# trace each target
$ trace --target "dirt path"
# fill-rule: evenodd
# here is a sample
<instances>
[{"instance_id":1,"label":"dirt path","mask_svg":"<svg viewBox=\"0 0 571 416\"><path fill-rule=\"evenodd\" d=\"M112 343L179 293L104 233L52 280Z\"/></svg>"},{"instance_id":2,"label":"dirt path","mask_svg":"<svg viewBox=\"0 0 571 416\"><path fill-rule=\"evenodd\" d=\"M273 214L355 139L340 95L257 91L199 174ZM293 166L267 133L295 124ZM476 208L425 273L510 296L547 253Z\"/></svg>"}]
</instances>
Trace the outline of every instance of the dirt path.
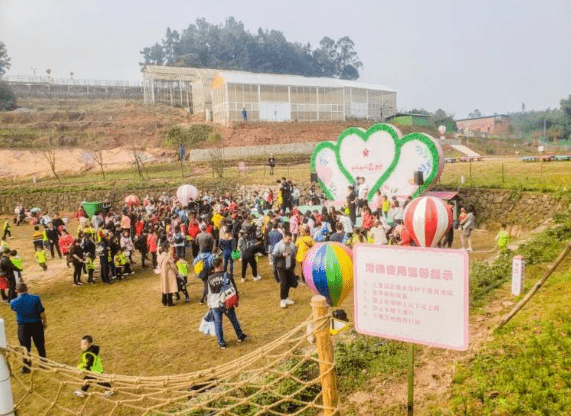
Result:
<instances>
[{"instance_id":1,"label":"dirt path","mask_svg":"<svg viewBox=\"0 0 571 416\"><path fill-rule=\"evenodd\" d=\"M4 149L0 151L0 159L2 162L0 165L0 178L23 177L40 177L52 175L49 164L42 151L28 150L14 150ZM56 150L56 171L60 174L76 173L99 168L93 159L93 155L88 151L84 149L74 148L76 149L60 149ZM103 151L103 157L105 169L116 169L129 166L131 164L132 156L131 152L125 147L120 147ZM146 161L150 163L164 161L168 161L169 155L165 150L158 148L151 148L144 152Z\"/></svg>"}]
</instances>

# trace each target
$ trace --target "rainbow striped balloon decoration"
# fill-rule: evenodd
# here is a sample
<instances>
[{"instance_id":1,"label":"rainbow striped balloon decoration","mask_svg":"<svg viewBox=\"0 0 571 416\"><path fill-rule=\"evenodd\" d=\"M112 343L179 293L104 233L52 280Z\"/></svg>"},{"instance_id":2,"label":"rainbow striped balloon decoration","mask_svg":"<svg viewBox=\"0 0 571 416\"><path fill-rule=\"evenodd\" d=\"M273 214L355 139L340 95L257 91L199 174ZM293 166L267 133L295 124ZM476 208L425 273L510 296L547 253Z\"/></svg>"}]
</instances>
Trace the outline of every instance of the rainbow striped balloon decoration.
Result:
<instances>
[{"instance_id":1,"label":"rainbow striped balloon decoration","mask_svg":"<svg viewBox=\"0 0 571 416\"><path fill-rule=\"evenodd\" d=\"M348 247L343 244L335 242L329 242L316 245L309 250L303 263L302 271L307 284L315 293L324 296L327 300L330 306L338 307L343 301L351 292L353 288L353 274L352 251Z\"/></svg>"}]
</instances>

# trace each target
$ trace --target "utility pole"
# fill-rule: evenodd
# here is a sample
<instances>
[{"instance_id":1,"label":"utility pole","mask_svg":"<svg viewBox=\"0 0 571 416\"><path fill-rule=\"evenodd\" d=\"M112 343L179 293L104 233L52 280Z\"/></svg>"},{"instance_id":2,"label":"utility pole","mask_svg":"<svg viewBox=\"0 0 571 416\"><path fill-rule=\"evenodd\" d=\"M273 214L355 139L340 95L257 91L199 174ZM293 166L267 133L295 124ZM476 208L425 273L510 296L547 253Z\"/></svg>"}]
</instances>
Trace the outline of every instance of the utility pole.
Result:
<instances>
[{"instance_id":1,"label":"utility pole","mask_svg":"<svg viewBox=\"0 0 571 416\"><path fill-rule=\"evenodd\" d=\"M545 144L546 140L546 119L544 119L543 134L543 141Z\"/></svg>"}]
</instances>

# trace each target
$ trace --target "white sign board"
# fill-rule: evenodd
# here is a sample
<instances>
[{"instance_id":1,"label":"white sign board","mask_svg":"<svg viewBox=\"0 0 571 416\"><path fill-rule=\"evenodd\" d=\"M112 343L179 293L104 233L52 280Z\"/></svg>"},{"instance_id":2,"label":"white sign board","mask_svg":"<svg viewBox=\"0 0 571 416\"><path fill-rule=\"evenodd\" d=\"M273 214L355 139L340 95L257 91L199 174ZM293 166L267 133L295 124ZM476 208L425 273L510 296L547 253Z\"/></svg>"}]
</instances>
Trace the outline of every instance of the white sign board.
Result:
<instances>
[{"instance_id":1,"label":"white sign board","mask_svg":"<svg viewBox=\"0 0 571 416\"><path fill-rule=\"evenodd\" d=\"M512 260L512 295L516 296L520 295L523 289L523 285L525 273L525 261L522 255L516 255Z\"/></svg>"},{"instance_id":2,"label":"white sign board","mask_svg":"<svg viewBox=\"0 0 571 416\"><path fill-rule=\"evenodd\" d=\"M540 153L544 151L544 146L538 146L538 152L540 152Z\"/></svg>"},{"instance_id":3,"label":"white sign board","mask_svg":"<svg viewBox=\"0 0 571 416\"><path fill-rule=\"evenodd\" d=\"M355 327L359 333L413 343L465 351L468 346L469 288L468 270L469 260L466 252L458 250L431 248L371 245L357 245L353 251Z\"/></svg>"}]
</instances>

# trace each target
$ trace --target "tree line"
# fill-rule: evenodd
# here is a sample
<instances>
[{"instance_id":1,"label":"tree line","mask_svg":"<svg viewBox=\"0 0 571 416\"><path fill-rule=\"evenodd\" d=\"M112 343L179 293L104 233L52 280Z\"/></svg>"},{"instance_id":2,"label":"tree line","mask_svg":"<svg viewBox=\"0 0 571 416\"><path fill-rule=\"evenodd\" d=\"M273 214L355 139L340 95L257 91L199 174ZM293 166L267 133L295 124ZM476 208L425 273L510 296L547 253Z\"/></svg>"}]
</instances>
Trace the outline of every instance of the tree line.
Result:
<instances>
[{"instance_id":1,"label":"tree line","mask_svg":"<svg viewBox=\"0 0 571 416\"><path fill-rule=\"evenodd\" d=\"M255 35L245 30L244 24L232 17L228 17L224 24L210 24L202 17L181 32L167 28L165 38L151 46L145 48L140 52L145 60L140 65L147 64L246 71L251 72L298 75L313 77L327 77L354 80L359 79L359 70L364 67L356 52L354 42L347 36L341 38L336 41L328 37L323 37L317 48L313 48L309 43L289 42L281 31L273 30L264 30L260 27Z\"/></svg>"},{"instance_id":2,"label":"tree line","mask_svg":"<svg viewBox=\"0 0 571 416\"><path fill-rule=\"evenodd\" d=\"M544 138L549 141L571 140L571 94L566 98L561 99L559 108L552 109L550 108L540 111L531 110L526 112L525 104L522 104L522 110L518 112L508 113L513 132L516 136L524 138L542 139Z\"/></svg>"}]
</instances>

